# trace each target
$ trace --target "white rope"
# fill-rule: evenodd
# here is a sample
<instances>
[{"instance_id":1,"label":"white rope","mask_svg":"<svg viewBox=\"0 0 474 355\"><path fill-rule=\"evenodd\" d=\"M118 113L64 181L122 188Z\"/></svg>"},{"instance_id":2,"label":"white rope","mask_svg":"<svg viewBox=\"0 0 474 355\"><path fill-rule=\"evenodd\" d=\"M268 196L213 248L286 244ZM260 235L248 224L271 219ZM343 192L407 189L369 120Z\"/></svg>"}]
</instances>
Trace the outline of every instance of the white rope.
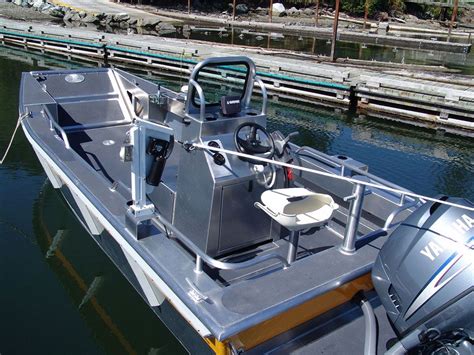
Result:
<instances>
[{"instance_id":1,"label":"white rope","mask_svg":"<svg viewBox=\"0 0 474 355\"><path fill-rule=\"evenodd\" d=\"M382 185L376 183L368 182L344 176L337 175L304 167L282 162L247 154L216 147L212 147L198 143L192 143L191 147L207 150L224 153L258 161L264 162L271 164L294 169L332 178L379 189L417 198L422 200L434 202L450 206L464 209L470 211L474 211L474 208L447 201L445 201L403 190L398 189Z\"/></svg>"},{"instance_id":2,"label":"white rope","mask_svg":"<svg viewBox=\"0 0 474 355\"><path fill-rule=\"evenodd\" d=\"M9 143L5 152L1 160L0 161L0 165L2 165L6 158L8 154L13 142L16 135L16 133L20 125L22 120L28 116L29 116L29 113L25 113L25 114L19 116L14 130Z\"/></svg>"}]
</instances>

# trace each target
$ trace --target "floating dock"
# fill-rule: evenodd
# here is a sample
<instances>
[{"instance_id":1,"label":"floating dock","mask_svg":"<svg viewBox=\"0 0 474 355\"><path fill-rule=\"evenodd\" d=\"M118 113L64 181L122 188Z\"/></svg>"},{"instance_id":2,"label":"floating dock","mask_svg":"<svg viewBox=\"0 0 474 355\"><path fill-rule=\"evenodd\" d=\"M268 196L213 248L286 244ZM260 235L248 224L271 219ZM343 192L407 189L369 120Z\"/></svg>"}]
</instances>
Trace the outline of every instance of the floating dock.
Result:
<instances>
[{"instance_id":1,"label":"floating dock","mask_svg":"<svg viewBox=\"0 0 474 355\"><path fill-rule=\"evenodd\" d=\"M99 63L124 64L149 72L157 71L175 76L180 75L187 76L194 65L204 58L219 56L246 55L256 62L258 73L272 97L346 109L356 109L363 114L446 130L453 133L474 136L474 80L469 77L439 74L435 77L414 77L401 74L382 74L378 71L320 63L309 56L299 58L256 48L249 48L141 35L128 35L106 34L80 29L68 29L37 24L33 26L3 19L0 29L0 44L61 55L70 58L78 58Z\"/></svg>"}]
</instances>

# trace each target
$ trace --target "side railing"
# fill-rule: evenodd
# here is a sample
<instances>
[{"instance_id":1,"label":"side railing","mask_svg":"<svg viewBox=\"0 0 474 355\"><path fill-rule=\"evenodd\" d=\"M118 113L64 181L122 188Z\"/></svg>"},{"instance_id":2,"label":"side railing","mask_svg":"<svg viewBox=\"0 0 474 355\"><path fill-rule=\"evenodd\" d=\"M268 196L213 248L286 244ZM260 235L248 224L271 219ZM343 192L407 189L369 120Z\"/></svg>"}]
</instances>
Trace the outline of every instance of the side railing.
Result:
<instances>
[{"instance_id":1,"label":"side railing","mask_svg":"<svg viewBox=\"0 0 474 355\"><path fill-rule=\"evenodd\" d=\"M289 264L285 258L278 254L273 253L257 256L254 258L241 262L235 263L223 262L215 259L209 256L192 242L192 241L176 228L173 224L160 214L156 214L156 220L171 231L175 238L176 238L195 254L196 258L196 262L194 272L200 274L203 270L203 263L221 270L238 270L243 269L265 262L265 261L274 259L279 261L285 268L289 266Z\"/></svg>"}]
</instances>

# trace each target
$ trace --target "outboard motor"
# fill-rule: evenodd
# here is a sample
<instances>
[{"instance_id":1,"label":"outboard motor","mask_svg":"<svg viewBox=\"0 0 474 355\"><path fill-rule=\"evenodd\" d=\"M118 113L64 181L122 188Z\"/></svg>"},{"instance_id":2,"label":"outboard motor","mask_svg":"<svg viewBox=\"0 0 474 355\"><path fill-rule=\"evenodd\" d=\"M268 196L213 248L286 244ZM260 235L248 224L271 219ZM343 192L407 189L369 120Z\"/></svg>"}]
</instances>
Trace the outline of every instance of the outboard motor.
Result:
<instances>
[{"instance_id":1,"label":"outboard motor","mask_svg":"<svg viewBox=\"0 0 474 355\"><path fill-rule=\"evenodd\" d=\"M434 203L425 203L402 223L391 235L379 254L372 272L373 283L390 320L401 340L390 349L388 353L402 353L421 344L426 350L435 345L429 353L436 353L436 345L445 349L450 348L461 354L471 354L474 329L474 213L465 209ZM470 201L459 198L440 197L444 200L469 207L474 206Z\"/></svg>"}]
</instances>

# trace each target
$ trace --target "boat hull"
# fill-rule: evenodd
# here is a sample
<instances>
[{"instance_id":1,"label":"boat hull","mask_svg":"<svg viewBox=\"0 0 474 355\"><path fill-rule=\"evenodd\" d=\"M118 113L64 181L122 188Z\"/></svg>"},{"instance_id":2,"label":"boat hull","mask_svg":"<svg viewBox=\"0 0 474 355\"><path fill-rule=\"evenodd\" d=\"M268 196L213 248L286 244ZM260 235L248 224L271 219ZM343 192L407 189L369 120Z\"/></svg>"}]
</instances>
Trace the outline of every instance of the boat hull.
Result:
<instances>
[{"instance_id":1,"label":"boat hull","mask_svg":"<svg viewBox=\"0 0 474 355\"><path fill-rule=\"evenodd\" d=\"M100 222L100 215L90 211L94 208L73 182L69 180L40 147L29 133L27 128L23 127L24 133L34 150L49 180L55 189L59 191L80 223L101 249L110 259L127 280L142 297L154 313L158 317L189 352L195 354L209 354L214 353L204 339L190 324L189 320L182 316L165 295L166 290L157 283L153 282L156 278L151 278L141 266L145 261L131 256L130 250L127 251L122 242L116 240L114 236L121 233L117 230Z\"/></svg>"}]
</instances>

